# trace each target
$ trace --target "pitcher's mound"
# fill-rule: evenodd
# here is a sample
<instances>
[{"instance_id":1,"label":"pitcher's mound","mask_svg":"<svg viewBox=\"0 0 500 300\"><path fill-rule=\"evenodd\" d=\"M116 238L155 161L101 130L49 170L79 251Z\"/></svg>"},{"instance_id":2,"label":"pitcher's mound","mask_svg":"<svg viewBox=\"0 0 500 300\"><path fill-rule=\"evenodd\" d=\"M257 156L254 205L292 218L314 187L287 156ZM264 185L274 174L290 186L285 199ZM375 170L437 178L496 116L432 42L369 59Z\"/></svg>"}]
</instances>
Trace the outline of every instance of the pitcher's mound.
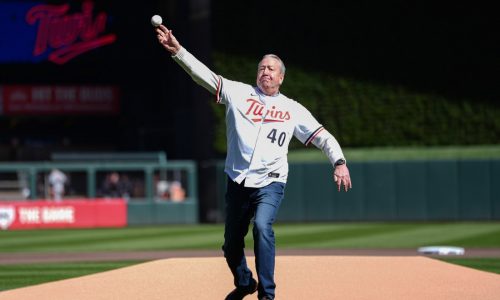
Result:
<instances>
[{"instance_id":1,"label":"pitcher's mound","mask_svg":"<svg viewBox=\"0 0 500 300\"><path fill-rule=\"evenodd\" d=\"M293 300L298 299L365 299L369 300L384 299L482 299L499 299L500 291L500 275L475 270L446 263L423 257L399 257L284 256L276 258L276 267L277 299ZM0 293L0 299L26 299L41 300L66 299L71 300L108 299L143 299L222 300L232 288L232 278L223 258L175 258L155 261L97 274L8 291ZM253 257L249 257L248 261L254 271ZM256 293L244 299L257 299Z\"/></svg>"}]
</instances>

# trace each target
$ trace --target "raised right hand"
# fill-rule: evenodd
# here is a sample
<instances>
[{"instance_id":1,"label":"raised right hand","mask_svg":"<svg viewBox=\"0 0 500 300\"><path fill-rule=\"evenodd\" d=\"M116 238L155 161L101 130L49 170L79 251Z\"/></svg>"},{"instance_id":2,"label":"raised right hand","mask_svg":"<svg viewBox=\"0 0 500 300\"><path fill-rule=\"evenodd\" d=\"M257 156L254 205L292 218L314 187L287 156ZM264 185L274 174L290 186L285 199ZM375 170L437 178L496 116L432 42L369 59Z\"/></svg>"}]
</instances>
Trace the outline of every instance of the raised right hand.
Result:
<instances>
[{"instance_id":1,"label":"raised right hand","mask_svg":"<svg viewBox=\"0 0 500 300\"><path fill-rule=\"evenodd\" d=\"M161 25L157 27L156 26L157 37L160 44L168 51L173 55L176 55L179 50L181 49L181 46L175 37L172 33L172 30L170 30L166 27L167 26Z\"/></svg>"}]
</instances>

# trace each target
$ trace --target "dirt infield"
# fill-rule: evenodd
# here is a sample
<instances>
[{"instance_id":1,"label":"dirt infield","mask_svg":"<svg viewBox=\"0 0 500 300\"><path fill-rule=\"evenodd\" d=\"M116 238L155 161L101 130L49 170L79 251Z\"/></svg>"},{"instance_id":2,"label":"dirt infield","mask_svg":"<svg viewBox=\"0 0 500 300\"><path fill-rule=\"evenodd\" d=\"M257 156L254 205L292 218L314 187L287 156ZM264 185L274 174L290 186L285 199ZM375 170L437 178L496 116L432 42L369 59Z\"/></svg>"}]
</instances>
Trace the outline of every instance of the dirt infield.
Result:
<instances>
[{"instance_id":1,"label":"dirt infield","mask_svg":"<svg viewBox=\"0 0 500 300\"><path fill-rule=\"evenodd\" d=\"M500 294L500 275L475 270L446 263L425 257L401 256L278 256L276 262L277 299L323 299L327 300L334 299L403 299L407 300L420 299L479 299L484 300L497 299ZM29 287L7 291L0 293L0 300L9 299L43 300L62 299L74 300L103 299L146 299L221 300L232 288L232 278L222 257L192 257L190 258L175 258L158 260L111 271ZM254 271L253 258L249 257L250 268ZM255 294L245 299L257 299Z\"/></svg>"}]
</instances>

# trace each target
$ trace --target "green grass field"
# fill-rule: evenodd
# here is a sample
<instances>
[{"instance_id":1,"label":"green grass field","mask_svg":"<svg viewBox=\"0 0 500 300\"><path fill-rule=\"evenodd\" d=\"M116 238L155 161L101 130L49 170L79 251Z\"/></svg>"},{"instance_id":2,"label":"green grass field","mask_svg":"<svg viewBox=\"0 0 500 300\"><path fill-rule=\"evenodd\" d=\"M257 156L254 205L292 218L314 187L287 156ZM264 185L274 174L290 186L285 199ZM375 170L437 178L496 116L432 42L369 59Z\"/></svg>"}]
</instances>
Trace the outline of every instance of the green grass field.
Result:
<instances>
[{"instance_id":1,"label":"green grass field","mask_svg":"<svg viewBox=\"0 0 500 300\"><path fill-rule=\"evenodd\" d=\"M138 261L129 261L125 262L95 262L73 263L52 263L5 265L0 267L0 291L38 284L48 282L87 275L91 274L119 268L138 263Z\"/></svg>"},{"instance_id":2,"label":"green grass field","mask_svg":"<svg viewBox=\"0 0 500 300\"><path fill-rule=\"evenodd\" d=\"M275 224L278 248L345 248L415 248L426 245L439 244L478 248L500 248L500 223L496 222L483 223L320 223L298 224ZM178 225L180 226L135 227L120 229L48 230L16 231L0 231L0 252L74 252L115 251L192 249L208 249L219 250L223 240L223 225ZM252 247L251 233L247 238L247 247Z\"/></svg>"},{"instance_id":3,"label":"green grass field","mask_svg":"<svg viewBox=\"0 0 500 300\"><path fill-rule=\"evenodd\" d=\"M460 246L466 248L500 248L500 222L489 222L487 223L323 223L301 224L276 224L275 229L278 249L307 249L398 248L415 249L421 246L438 245ZM218 225L137 227L117 229L53 230L19 231L0 231L0 253L41 252L59 253L64 252L138 251L146 251L184 249L192 249L219 250L223 240L223 225ZM66 278L79 276L121 267L140 262L138 261L126 262L103 262L5 265L0 267L0 290L3 290ZM445 258L446 261L486 271L500 273L500 258ZM251 249L253 245L250 235L247 239L247 248Z\"/></svg>"}]
</instances>

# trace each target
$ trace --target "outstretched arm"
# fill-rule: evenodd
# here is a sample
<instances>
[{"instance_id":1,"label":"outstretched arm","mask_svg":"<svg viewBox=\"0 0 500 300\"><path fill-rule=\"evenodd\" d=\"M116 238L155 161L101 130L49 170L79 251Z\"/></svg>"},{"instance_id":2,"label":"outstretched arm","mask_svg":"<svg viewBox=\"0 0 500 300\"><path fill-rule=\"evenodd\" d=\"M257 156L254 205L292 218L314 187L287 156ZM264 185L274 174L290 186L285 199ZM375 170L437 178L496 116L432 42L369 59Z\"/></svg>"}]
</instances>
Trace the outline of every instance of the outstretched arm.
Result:
<instances>
[{"instance_id":1,"label":"outstretched arm","mask_svg":"<svg viewBox=\"0 0 500 300\"><path fill-rule=\"evenodd\" d=\"M216 94L220 87L221 81L221 77L213 72L184 48L182 47L173 34L166 26L162 25L156 27L157 38L160 44L171 54L173 59L190 75L195 82L203 87L213 94Z\"/></svg>"}]
</instances>

